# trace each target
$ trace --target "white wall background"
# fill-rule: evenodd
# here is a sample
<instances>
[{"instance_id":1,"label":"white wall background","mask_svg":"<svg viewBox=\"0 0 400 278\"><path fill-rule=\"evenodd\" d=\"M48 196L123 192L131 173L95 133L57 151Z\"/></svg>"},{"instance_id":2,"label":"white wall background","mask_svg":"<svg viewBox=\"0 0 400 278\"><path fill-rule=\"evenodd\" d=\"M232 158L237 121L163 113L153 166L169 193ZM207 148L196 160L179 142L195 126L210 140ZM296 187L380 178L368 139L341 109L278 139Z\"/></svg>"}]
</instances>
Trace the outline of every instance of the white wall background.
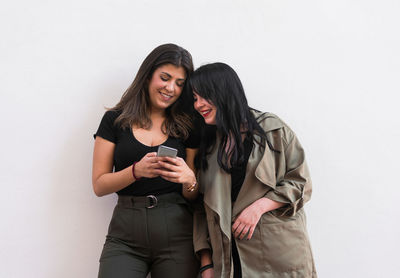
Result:
<instances>
[{"instance_id":1,"label":"white wall background","mask_svg":"<svg viewBox=\"0 0 400 278\"><path fill-rule=\"evenodd\" d=\"M307 206L309 230L319 276L323 278L352 277L397 277L400 227L399 190L400 124L399 102L400 52L400 2L396 0L276 1L161 1L95 0L79 1L18 0L2 2L0 10L0 116L1 170L0 218L0 277L96 277L99 257L116 196L96 198L91 189L91 164L94 133L104 112L103 106L113 106L131 82L145 56L158 44L174 42L188 49L193 55L196 67L207 62L224 61L236 69L244 84L251 106L278 114L295 130L306 150L314 182L314 196Z\"/></svg>"}]
</instances>

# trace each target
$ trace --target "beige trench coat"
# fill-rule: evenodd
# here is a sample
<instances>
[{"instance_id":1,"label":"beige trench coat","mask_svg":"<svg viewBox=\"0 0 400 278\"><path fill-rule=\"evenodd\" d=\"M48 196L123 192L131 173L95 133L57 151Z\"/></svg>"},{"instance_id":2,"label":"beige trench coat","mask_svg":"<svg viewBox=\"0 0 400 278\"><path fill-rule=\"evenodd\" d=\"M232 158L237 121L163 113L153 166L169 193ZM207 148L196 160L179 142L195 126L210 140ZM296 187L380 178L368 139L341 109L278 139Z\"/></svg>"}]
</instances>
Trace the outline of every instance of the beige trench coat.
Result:
<instances>
[{"instance_id":1,"label":"beige trench coat","mask_svg":"<svg viewBox=\"0 0 400 278\"><path fill-rule=\"evenodd\" d=\"M215 277L232 277L231 240L235 240L241 262L242 272L243 277L249 278L268 277L284 278L301 277L317 277L306 228L306 219L303 206L311 197L311 182L304 156L304 152L295 135L289 127L274 114L254 112L255 116L266 133L273 147L281 153L271 151L267 146L261 153L259 147L256 143L249 158L244 182L235 203L231 205L231 177L218 166L217 159L217 147L210 156L208 169L199 173L200 192L204 195L203 204L196 209L194 215L194 244L196 252L208 248L212 249L212 255ZM250 240L239 240L232 238L231 227L235 219L244 208L263 197L287 204L282 208L263 214Z\"/></svg>"}]
</instances>

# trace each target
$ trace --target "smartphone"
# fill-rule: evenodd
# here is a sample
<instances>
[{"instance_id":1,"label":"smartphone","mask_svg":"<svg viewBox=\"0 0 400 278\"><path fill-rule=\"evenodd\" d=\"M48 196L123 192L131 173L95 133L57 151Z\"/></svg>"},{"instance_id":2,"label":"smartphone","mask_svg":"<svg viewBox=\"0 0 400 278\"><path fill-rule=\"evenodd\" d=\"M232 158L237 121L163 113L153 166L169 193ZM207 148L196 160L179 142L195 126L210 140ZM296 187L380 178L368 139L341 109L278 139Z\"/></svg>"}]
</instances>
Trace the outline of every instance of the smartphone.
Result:
<instances>
[{"instance_id":1,"label":"smartphone","mask_svg":"<svg viewBox=\"0 0 400 278\"><path fill-rule=\"evenodd\" d=\"M178 150L174 148L169 147L162 145L161 145L158 147L157 156L166 156L170 157L175 158L178 152Z\"/></svg>"}]
</instances>

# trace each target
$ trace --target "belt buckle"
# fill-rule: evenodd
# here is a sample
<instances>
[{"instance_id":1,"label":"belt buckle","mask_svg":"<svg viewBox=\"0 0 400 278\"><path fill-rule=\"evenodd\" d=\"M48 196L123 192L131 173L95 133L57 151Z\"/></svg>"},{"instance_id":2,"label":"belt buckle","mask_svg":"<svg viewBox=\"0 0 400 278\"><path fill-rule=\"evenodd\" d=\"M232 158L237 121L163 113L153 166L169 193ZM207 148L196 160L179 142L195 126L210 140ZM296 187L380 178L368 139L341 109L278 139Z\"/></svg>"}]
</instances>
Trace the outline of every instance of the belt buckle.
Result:
<instances>
[{"instance_id":1,"label":"belt buckle","mask_svg":"<svg viewBox=\"0 0 400 278\"><path fill-rule=\"evenodd\" d=\"M154 195L147 195L149 196L145 196L150 200L150 205L145 208L153 208L157 206L158 200Z\"/></svg>"}]
</instances>

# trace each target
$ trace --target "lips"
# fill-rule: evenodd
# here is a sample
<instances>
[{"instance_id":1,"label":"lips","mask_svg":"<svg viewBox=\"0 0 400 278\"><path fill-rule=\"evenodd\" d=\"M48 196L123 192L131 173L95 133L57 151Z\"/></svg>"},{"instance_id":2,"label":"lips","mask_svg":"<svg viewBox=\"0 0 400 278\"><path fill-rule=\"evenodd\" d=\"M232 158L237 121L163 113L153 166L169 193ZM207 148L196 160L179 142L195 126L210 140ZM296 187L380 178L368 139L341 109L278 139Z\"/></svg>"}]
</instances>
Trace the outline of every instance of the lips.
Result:
<instances>
[{"instance_id":1,"label":"lips","mask_svg":"<svg viewBox=\"0 0 400 278\"><path fill-rule=\"evenodd\" d=\"M210 109L208 110L201 111L201 114L205 119L208 115L209 117L209 113L210 114L212 110Z\"/></svg>"},{"instance_id":2,"label":"lips","mask_svg":"<svg viewBox=\"0 0 400 278\"><path fill-rule=\"evenodd\" d=\"M161 96L161 98L165 101L169 101L173 96L160 92L159 92Z\"/></svg>"}]
</instances>

